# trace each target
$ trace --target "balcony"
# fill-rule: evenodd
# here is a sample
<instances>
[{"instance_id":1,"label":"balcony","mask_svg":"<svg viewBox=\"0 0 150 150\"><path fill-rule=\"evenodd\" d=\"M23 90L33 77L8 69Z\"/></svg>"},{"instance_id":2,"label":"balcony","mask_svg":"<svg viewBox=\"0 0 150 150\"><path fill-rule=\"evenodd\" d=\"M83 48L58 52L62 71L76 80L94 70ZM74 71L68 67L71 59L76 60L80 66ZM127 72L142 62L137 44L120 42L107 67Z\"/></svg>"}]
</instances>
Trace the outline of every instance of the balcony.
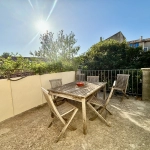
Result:
<instances>
[{"instance_id":1,"label":"balcony","mask_svg":"<svg viewBox=\"0 0 150 150\"><path fill-rule=\"evenodd\" d=\"M41 93L40 86L47 88L49 88L49 84L48 80L56 78L62 78L63 84L74 81L75 79L75 72L64 72L62 73L57 73L51 74L30 76L18 81L9 81L5 79L1 80L0 95L0 150L5 150L14 149L25 150L27 149L32 150L36 149L61 150L74 150L78 149L85 150L97 150L104 149L109 150L126 149L130 150L135 149L141 149L148 150L150 146L149 140L150 136L149 134L150 130L150 116L149 112L150 106L150 101L141 101L141 94L129 94L129 99L124 98L124 99L121 103L119 95L114 95L110 101L108 108L113 115L107 114L106 120L111 123L111 127L106 126L98 117L95 121L90 121L89 118L95 114L87 107L87 135L84 135L82 131L82 114L81 103L72 101L75 106L79 108L77 114L71 124L78 129L74 131L67 130L65 134L58 143L54 142L59 132L63 127L59 120L55 119L54 123L51 128L47 128L48 125L51 119L48 106ZM105 81L111 81L111 78L107 78L108 76L105 70ZM95 71L91 72L91 75L94 75ZM107 96L109 93L109 85L108 90ZM104 73L102 73L102 77L104 77ZM103 114L105 117L105 112Z\"/></svg>"}]
</instances>

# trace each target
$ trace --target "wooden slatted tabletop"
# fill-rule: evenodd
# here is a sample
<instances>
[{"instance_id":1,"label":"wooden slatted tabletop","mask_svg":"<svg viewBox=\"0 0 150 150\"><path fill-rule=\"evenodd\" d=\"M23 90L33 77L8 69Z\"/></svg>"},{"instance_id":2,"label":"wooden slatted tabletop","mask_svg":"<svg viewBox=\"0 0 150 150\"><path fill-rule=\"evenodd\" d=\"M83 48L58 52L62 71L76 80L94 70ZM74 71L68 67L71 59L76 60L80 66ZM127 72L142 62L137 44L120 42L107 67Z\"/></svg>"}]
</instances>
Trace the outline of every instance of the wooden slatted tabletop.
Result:
<instances>
[{"instance_id":1,"label":"wooden slatted tabletop","mask_svg":"<svg viewBox=\"0 0 150 150\"><path fill-rule=\"evenodd\" d=\"M76 84L76 82L73 82L66 84L56 88L50 89L48 90L54 94L55 92L63 94L66 94L72 96L80 97L85 98L87 97L99 89L106 85L106 82L96 82L94 83L84 82L84 85L80 87L79 88Z\"/></svg>"}]
</instances>

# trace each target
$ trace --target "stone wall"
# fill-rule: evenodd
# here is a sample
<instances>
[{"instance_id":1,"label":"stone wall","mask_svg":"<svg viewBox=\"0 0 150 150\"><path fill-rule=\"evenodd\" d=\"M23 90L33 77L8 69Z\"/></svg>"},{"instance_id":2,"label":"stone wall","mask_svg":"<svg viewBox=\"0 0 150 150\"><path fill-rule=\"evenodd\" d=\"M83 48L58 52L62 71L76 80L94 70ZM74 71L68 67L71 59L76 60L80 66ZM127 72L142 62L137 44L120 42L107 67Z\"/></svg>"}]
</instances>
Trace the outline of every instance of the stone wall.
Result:
<instances>
[{"instance_id":1,"label":"stone wall","mask_svg":"<svg viewBox=\"0 0 150 150\"><path fill-rule=\"evenodd\" d=\"M150 68L141 68L142 70L143 75L142 86L142 100L149 100L150 102Z\"/></svg>"}]
</instances>

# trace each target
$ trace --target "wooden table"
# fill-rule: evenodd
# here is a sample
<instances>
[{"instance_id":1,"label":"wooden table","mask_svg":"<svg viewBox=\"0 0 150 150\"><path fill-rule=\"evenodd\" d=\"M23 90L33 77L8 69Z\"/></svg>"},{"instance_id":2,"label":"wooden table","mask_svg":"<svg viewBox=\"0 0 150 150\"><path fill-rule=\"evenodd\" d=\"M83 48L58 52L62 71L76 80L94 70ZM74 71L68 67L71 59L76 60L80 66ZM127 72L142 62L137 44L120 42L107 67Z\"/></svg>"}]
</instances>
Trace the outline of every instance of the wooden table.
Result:
<instances>
[{"instance_id":1,"label":"wooden table","mask_svg":"<svg viewBox=\"0 0 150 150\"><path fill-rule=\"evenodd\" d=\"M56 88L50 89L48 90L50 94L61 97L77 101L82 103L82 109L83 125L83 133L86 134L87 132L86 114L86 102L92 95L98 91L98 90L103 89L103 99L105 99L106 95L106 82L98 82L94 83L84 82L84 86L80 87L79 88L76 84L76 82L73 82L66 84Z\"/></svg>"}]
</instances>

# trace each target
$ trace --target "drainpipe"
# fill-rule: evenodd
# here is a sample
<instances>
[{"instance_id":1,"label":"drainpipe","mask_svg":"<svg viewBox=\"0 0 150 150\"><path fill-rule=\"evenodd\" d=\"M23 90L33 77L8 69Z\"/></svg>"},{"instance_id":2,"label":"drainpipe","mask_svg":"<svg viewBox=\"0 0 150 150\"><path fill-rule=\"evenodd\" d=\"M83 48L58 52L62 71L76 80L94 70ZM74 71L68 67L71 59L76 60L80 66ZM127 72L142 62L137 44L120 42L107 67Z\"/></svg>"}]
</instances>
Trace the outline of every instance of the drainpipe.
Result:
<instances>
[{"instance_id":1,"label":"drainpipe","mask_svg":"<svg viewBox=\"0 0 150 150\"><path fill-rule=\"evenodd\" d=\"M144 51L144 41L143 41L143 36L140 37L140 40L142 42L142 47ZM143 42L142 41L143 41Z\"/></svg>"},{"instance_id":2,"label":"drainpipe","mask_svg":"<svg viewBox=\"0 0 150 150\"><path fill-rule=\"evenodd\" d=\"M143 51L144 49L144 43L143 41L142 45Z\"/></svg>"}]
</instances>

